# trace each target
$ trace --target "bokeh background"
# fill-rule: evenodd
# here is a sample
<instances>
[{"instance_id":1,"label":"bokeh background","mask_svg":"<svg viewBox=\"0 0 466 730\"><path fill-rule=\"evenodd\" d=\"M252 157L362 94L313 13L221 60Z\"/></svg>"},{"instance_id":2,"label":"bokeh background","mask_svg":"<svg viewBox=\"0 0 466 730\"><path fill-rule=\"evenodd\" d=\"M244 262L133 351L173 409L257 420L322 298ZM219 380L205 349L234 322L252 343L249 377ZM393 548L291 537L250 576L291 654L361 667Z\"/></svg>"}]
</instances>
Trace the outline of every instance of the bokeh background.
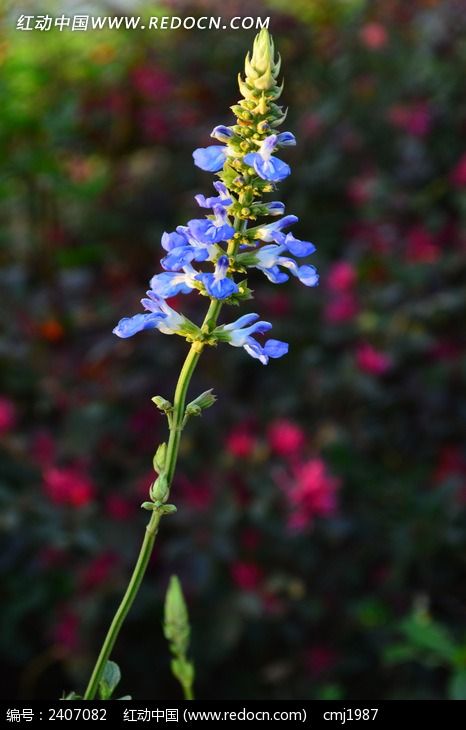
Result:
<instances>
[{"instance_id":1,"label":"bokeh background","mask_svg":"<svg viewBox=\"0 0 466 730\"><path fill-rule=\"evenodd\" d=\"M193 395L213 386L220 401L186 431L173 497L179 513L164 520L148 576L113 655L123 668L121 691L137 698L179 698L161 628L163 595L171 573L180 575L189 603L199 698L466 699L466 454L465 450L466 194L466 3L461 0L272 0L254 3L254 14L272 17L270 26L283 59L288 124L300 143L286 154L294 173L280 189L288 211L301 216L295 234L315 242L322 286L310 291L295 281L278 287L257 276L253 310L274 321L274 336L291 341L290 355L265 367L232 347L206 352L193 383ZM193 194L210 190L211 176L192 167L192 149L207 144L212 126L233 121L228 107L237 100L236 76L255 31L21 32L13 29L18 12L138 12L138 3L10 3L0 47L0 259L1 265L0 464L2 605L0 627L4 698L59 698L63 690L82 689L137 554L147 515L139 507L151 481L151 456L165 434L165 423L149 399L159 393L169 398L186 348L182 340L147 333L119 342L110 332L120 317L135 313L149 277L159 269L160 235L197 214ZM151 14L251 16L249 1L151 3ZM202 318L204 301L191 302L191 317Z\"/></svg>"}]
</instances>

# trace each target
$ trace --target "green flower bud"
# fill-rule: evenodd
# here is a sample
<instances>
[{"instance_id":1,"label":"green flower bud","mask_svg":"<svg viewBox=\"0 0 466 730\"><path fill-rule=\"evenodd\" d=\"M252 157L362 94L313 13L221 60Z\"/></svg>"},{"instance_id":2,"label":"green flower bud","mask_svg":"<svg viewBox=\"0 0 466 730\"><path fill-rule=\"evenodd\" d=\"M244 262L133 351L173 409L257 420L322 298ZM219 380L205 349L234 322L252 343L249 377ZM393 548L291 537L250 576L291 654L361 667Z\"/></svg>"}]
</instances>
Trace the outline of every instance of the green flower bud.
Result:
<instances>
[{"instance_id":1,"label":"green flower bud","mask_svg":"<svg viewBox=\"0 0 466 730\"><path fill-rule=\"evenodd\" d=\"M175 656L185 656L189 645L190 631L189 618L186 604L178 577L173 575L170 580L165 600L164 615L164 633L165 637L170 643L170 648Z\"/></svg>"},{"instance_id":2,"label":"green flower bud","mask_svg":"<svg viewBox=\"0 0 466 730\"><path fill-rule=\"evenodd\" d=\"M246 59L245 70L247 65L249 70L258 76L268 71L272 71L275 65L274 62L274 45L273 40L267 29L263 28L256 36L254 42L252 56L249 64L249 58Z\"/></svg>"},{"instance_id":3,"label":"green flower bud","mask_svg":"<svg viewBox=\"0 0 466 730\"><path fill-rule=\"evenodd\" d=\"M203 410L212 406L213 406L217 399L213 393L211 388L201 394L194 400L187 405L185 415L187 417L200 415Z\"/></svg>"},{"instance_id":4,"label":"green flower bud","mask_svg":"<svg viewBox=\"0 0 466 730\"><path fill-rule=\"evenodd\" d=\"M169 492L169 488L168 481L166 474L162 472L155 481L152 485L150 489L150 493L151 499L155 502L163 502L167 500Z\"/></svg>"},{"instance_id":5,"label":"green flower bud","mask_svg":"<svg viewBox=\"0 0 466 730\"><path fill-rule=\"evenodd\" d=\"M151 399L154 403L158 409L167 414L172 411L173 407L171 402L161 396L156 396Z\"/></svg>"},{"instance_id":6,"label":"green flower bud","mask_svg":"<svg viewBox=\"0 0 466 730\"><path fill-rule=\"evenodd\" d=\"M153 463L154 469L158 474L162 473L164 471L167 445L166 443L161 443L158 447L153 459Z\"/></svg>"}]
</instances>

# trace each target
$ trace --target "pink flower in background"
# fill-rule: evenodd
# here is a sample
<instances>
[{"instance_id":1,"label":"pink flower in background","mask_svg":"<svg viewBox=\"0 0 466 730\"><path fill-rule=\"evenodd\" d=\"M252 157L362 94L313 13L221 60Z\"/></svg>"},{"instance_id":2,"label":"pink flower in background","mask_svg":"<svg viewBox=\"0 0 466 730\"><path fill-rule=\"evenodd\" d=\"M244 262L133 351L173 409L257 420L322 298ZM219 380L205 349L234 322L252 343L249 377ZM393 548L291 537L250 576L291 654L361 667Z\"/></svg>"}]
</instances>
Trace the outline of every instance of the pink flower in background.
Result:
<instances>
[{"instance_id":1,"label":"pink flower in background","mask_svg":"<svg viewBox=\"0 0 466 730\"><path fill-rule=\"evenodd\" d=\"M407 236L407 242L406 257L409 262L418 263L434 263L440 258L440 249L431 233L421 225L416 225L409 230Z\"/></svg>"},{"instance_id":2,"label":"pink flower in background","mask_svg":"<svg viewBox=\"0 0 466 730\"><path fill-rule=\"evenodd\" d=\"M46 546L38 552L38 562L41 568L45 570L53 570L54 568L66 565L68 558L68 554L65 549L52 546Z\"/></svg>"},{"instance_id":3,"label":"pink flower in background","mask_svg":"<svg viewBox=\"0 0 466 730\"><path fill-rule=\"evenodd\" d=\"M356 351L356 362L359 369L363 372L373 375L383 375L392 367L392 360L390 356L382 351L376 350L373 346L368 343L361 343Z\"/></svg>"},{"instance_id":4,"label":"pink flower in background","mask_svg":"<svg viewBox=\"0 0 466 730\"><path fill-rule=\"evenodd\" d=\"M308 139L312 139L318 136L322 130L323 124L322 117L315 113L311 112L306 114L302 117L300 121L300 125L301 135L308 138Z\"/></svg>"},{"instance_id":5,"label":"pink flower in background","mask_svg":"<svg viewBox=\"0 0 466 730\"><path fill-rule=\"evenodd\" d=\"M338 261L331 266L327 275L327 285L330 291L339 293L343 292L347 292L355 286L357 279L357 274L356 270L352 264L346 261Z\"/></svg>"},{"instance_id":6,"label":"pink flower in background","mask_svg":"<svg viewBox=\"0 0 466 730\"><path fill-rule=\"evenodd\" d=\"M463 349L459 343L452 339L448 338L441 338L434 342L429 350L429 354L432 358L441 362L455 362L462 356Z\"/></svg>"},{"instance_id":7,"label":"pink flower in background","mask_svg":"<svg viewBox=\"0 0 466 730\"><path fill-rule=\"evenodd\" d=\"M449 480L454 481L457 485L457 500L461 505L466 504L466 457L461 448L455 445L446 445L440 452L436 469L434 473L434 483L440 485Z\"/></svg>"},{"instance_id":8,"label":"pink flower in background","mask_svg":"<svg viewBox=\"0 0 466 730\"><path fill-rule=\"evenodd\" d=\"M73 467L50 467L46 469L43 474L43 487L46 495L52 502L62 505L68 505L76 507L82 507L87 505L92 502L95 496L95 488L93 483L88 476L81 468L72 466Z\"/></svg>"},{"instance_id":9,"label":"pink flower in background","mask_svg":"<svg viewBox=\"0 0 466 730\"><path fill-rule=\"evenodd\" d=\"M16 407L12 400L4 396L0 396L0 435L3 435L11 431L15 426L17 422L17 414Z\"/></svg>"},{"instance_id":10,"label":"pink flower in background","mask_svg":"<svg viewBox=\"0 0 466 730\"><path fill-rule=\"evenodd\" d=\"M106 498L105 505L105 513L111 518L117 521L124 521L132 517L135 513L135 503L128 499L120 495L112 494Z\"/></svg>"},{"instance_id":11,"label":"pink flower in background","mask_svg":"<svg viewBox=\"0 0 466 730\"><path fill-rule=\"evenodd\" d=\"M358 314L360 310L359 304L355 296L351 294L352 295L341 295L330 301L325 305L324 314L325 319L328 323L335 324L343 323L352 321Z\"/></svg>"},{"instance_id":12,"label":"pink flower in background","mask_svg":"<svg viewBox=\"0 0 466 730\"><path fill-rule=\"evenodd\" d=\"M234 428L227 437L225 443L225 450L231 455L238 458L247 458L251 456L257 447L257 437L251 432L250 427L245 424Z\"/></svg>"},{"instance_id":13,"label":"pink flower in background","mask_svg":"<svg viewBox=\"0 0 466 730\"><path fill-rule=\"evenodd\" d=\"M379 50L385 47L388 42L388 35L384 26L377 22L370 22L361 27L359 34L362 44L371 50Z\"/></svg>"},{"instance_id":14,"label":"pink flower in background","mask_svg":"<svg viewBox=\"0 0 466 730\"><path fill-rule=\"evenodd\" d=\"M426 136L430 132L432 124L432 116L428 104L423 101L419 101L409 104L400 104L392 106L388 112L388 118L391 124L400 129L413 136L422 137Z\"/></svg>"},{"instance_id":15,"label":"pink flower in background","mask_svg":"<svg viewBox=\"0 0 466 730\"><path fill-rule=\"evenodd\" d=\"M305 666L309 673L316 677L332 670L336 665L338 658L338 654L331 648L322 644L316 644L308 649L305 654L304 661Z\"/></svg>"},{"instance_id":16,"label":"pink flower in background","mask_svg":"<svg viewBox=\"0 0 466 730\"><path fill-rule=\"evenodd\" d=\"M453 474L464 474L466 477L466 456L458 446L454 445L447 445L442 448L439 455L438 465L435 475L437 481L443 481L444 480Z\"/></svg>"},{"instance_id":17,"label":"pink flower in background","mask_svg":"<svg viewBox=\"0 0 466 730\"><path fill-rule=\"evenodd\" d=\"M366 173L368 174L362 174L349 180L346 190L348 198L355 206L362 206L371 201L374 196L377 179L373 174Z\"/></svg>"},{"instance_id":18,"label":"pink flower in background","mask_svg":"<svg viewBox=\"0 0 466 730\"><path fill-rule=\"evenodd\" d=\"M159 101L167 97L173 91L173 81L167 72L152 65L142 65L133 69L131 75L134 86L141 95L148 97L154 100Z\"/></svg>"},{"instance_id":19,"label":"pink flower in background","mask_svg":"<svg viewBox=\"0 0 466 730\"><path fill-rule=\"evenodd\" d=\"M77 614L69 608L65 608L60 611L58 619L52 630L52 639L53 643L58 645L64 650L70 653L76 650L79 645L79 618Z\"/></svg>"},{"instance_id":20,"label":"pink flower in background","mask_svg":"<svg viewBox=\"0 0 466 730\"><path fill-rule=\"evenodd\" d=\"M452 170L450 174L450 180L453 185L457 187L462 188L466 186L466 152L460 158L457 163Z\"/></svg>"},{"instance_id":21,"label":"pink flower in background","mask_svg":"<svg viewBox=\"0 0 466 730\"><path fill-rule=\"evenodd\" d=\"M285 317L291 312L292 308L289 296L281 292L269 292L265 290L258 293L258 300L260 300L261 310L268 315L267 316L271 315L279 317Z\"/></svg>"},{"instance_id":22,"label":"pink flower in background","mask_svg":"<svg viewBox=\"0 0 466 730\"><path fill-rule=\"evenodd\" d=\"M141 110L140 117L140 123L143 135L147 142L163 142L167 140L169 136L169 125L165 116L158 108L153 108L149 107Z\"/></svg>"},{"instance_id":23,"label":"pink flower in background","mask_svg":"<svg viewBox=\"0 0 466 730\"><path fill-rule=\"evenodd\" d=\"M272 422L268 429L267 436L269 445L272 451L281 456L288 457L296 456L302 449L306 440L305 433L302 428L292 421L287 419L279 419Z\"/></svg>"},{"instance_id":24,"label":"pink flower in background","mask_svg":"<svg viewBox=\"0 0 466 730\"><path fill-rule=\"evenodd\" d=\"M257 589L263 577L263 571L256 563L243 561L236 561L231 567L230 571L233 581L238 588L245 591L253 591Z\"/></svg>"},{"instance_id":25,"label":"pink flower in background","mask_svg":"<svg viewBox=\"0 0 466 730\"><path fill-rule=\"evenodd\" d=\"M192 480L183 475L179 475L176 479L176 483L175 490L177 495L179 495L179 500L192 509L201 511L209 509L212 504L214 496L212 489L207 477L199 477L197 481Z\"/></svg>"},{"instance_id":26,"label":"pink flower in background","mask_svg":"<svg viewBox=\"0 0 466 730\"><path fill-rule=\"evenodd\" d=\"M262 537L260 531L256 529L252 528L247 528L242 531L240 539L241 544L244 549L253 551L257 549L261 541Z\"/></svg>"},{"instance_id":27,"label":"pink flower in background","mask_svg":"<svg viewBox=\"0 0 466 730\"><path fill-rule=\"evenodd\" d=\"M118 556L112 552L105 552L93 559L83 570L79 580L79 586L80 590L85 592L93 589L104 583L107 583L111 573L119 561Z\"/></svg>"},{"instance_id":28,"label":"pink flower in background","mask_svg":"<svg viewBox=\"0 0 466 730\"><path fill-rule=\"evenodd\" d=\"M43 468L52 465L55 460L56 454L56 445L53 436L48 431L42 430L34 435L31 446L31 454L34 460Z\"/></svg>"},{"instance_id":29,"label":"pink flower in background","mask_svg":"<svg viewBox=\"0 0 466 730\"><path fill-rule=\"evenodd\" d=\"M291 473L281 480L291 508L291 512L288 522L290 529L297 531L305 530L311 525L316 517L328 517L336 511L337 505L336 495L340 484L340 479L330 474L324 461L319 456L293 466Z\"/></svg>"},{"instance_id":30,"label":"pink flower in background","mask_svg":"<svg viewBox=\"0 0 466 730\"><path fill-rule=\"evenodd\" d=\"M345 261L338 261L331 267L327 276L327 287L330 293L330 300L326 303L324 311L324 316L327 322L334 324L348 322L354 319L359 312L360 307L355 294L353 290L357 281L357 272L353 265Z\"/></svg>"}]
</instances>

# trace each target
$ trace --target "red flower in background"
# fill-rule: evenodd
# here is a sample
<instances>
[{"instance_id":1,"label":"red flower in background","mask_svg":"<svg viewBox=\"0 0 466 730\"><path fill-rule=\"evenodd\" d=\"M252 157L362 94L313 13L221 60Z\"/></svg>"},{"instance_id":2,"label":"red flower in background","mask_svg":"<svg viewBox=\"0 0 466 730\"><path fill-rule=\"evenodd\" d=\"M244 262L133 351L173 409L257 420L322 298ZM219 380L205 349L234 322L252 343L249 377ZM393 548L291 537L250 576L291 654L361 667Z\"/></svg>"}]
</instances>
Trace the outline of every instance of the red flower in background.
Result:
<instances>
[{"instance_id":1,"label":"red flower in background","mask_svg":"<svg viewBox=\"0 0 466 730\"><path fill-rule=\"evenodd\" d=\"M459 503L466 504L466 457L461 448L455 445L447 445L440 452L436 469L434 473L434 482L438 485L450 480L454 481L458 486L457 494Z\"/></svg>"},{"instance_id":2,"label":"red flower in background","mask_svg":"<svg viewBox=\"0 0 466 730\"><path fill-rule=\"evenodd\" d=\"M257 447L257 437L252 432L249 426L245 424L240 424L232 430L225 440L225 450L231 455L238 458L247 458L251 456Z\"/></svg>"},{"instance_id":3,"label":"red flower in background","mask_svg":"<svg viewBox=\"0 0 466 730\"><path fill-rule=\"evenodd\" d=\"M450 180L452 184L456 187L462 188L466 186L466 153L464 153L454 167L450 174Z\"/></svg>"},{"instance_id":4,"label":"red flower in background","mask_svg":"<svg viewBox=\"0 0 466 730\"><path fill-rule=\"evenodd\" d=\"M56 453L56 444L52 435L48 431L42 430L33 436L31 447L31 454L34 460L43 468L52 465L55 459Z\"/></svg>"},{"instance_id":5,"label":"red flower in background","mask_svg":"<svg viewBox=\"0 0 466 730\"><path fill-rule=\"evenodd\" d=\"M135 513L135 503L128 499L118 494L112 494L107 497L105 504L105 513L111 518L117 521L124 521L132 517Z\"/></svg>"},{"instance_id":6,"label":"red flower in background","mask_svg":"<svg viewBox=\"0 0 466 730\"><path fill-rule=\"evenodd\" d=\"M288 457L296 456L303 448L306 438L305 433L302 428L292 421L287 419L279 419L272 422L267 432L268 442L272 451L281 456Z\"/></svg>"},{"instance_id":7,"label":"red flower in background","mask_svg":"<svg viewBox=\"0 0 466 730\"><path fill-rule=\"evenodd\" d=\"M243 561L237 561L232 565L230 570L232 578L236 586L242 590L247 591L253 591L257 589L263 577L263 571L256 563Z\"/></svg>"},{"instance_id":8,"label":"red flower in background","mask_svg":"<svg viewBox=\"0 0 466 730\"><path fill-rule=\"evenodd\" d=\"M379 50L387 46L388 40L388 35L384 26L377 22L370 22L363 25L360 31L359 36L363 45L372 50Z\"/></svg>"},{"instance_id":9,"label":"red flower in background","mask_svg":"<svg viewBox=\"0 0 466 730\"><path fill-rule=\"evenodd\" d=\"M197 510L207 510L212 504L214 496L211 486L206 476L200 477L195 481L189 479L183 475L179 475L176 479L175 491L179 500L192 509Z\"/></svg>"},{"instance_id":10,"label":"red flower in background","mask_svg":"<svg viewBox=\"0 0 466 730\"><path fill-rule=\"evenodd\" d=\"M12 400L4 396L0 396L0 435L3 435L11 431L15 426L17 422L17 414L16 407Z\"/></svg>"},{"instance_id":11,"label":"red flower in background","mask_svg":"<svg viewBox=\"0 0 466 730\"><path fill-rule=\"evenodd\" d=\"M332 670L336 665L338 658L337 652L328 646L321 644L316 644L308 649L305 654L304 661L305 666L309 673L315 677L319 676Z\"/></svg>"},{"instance_id":12,"label":"red flower in background","mask_svg":"<svg viewBox=\"0 0 466 730\"><path fill-rule=\"evenodd\" d=\"M330 268L327 277L327 287L333 292L347 292L355 286L357 279L357 272L354 266L350 263L346 261L337 261Z\"/></svg>"},{"instance_id":13,"label":"red flower in background","mask_svg":"<svg viewBox=\"0 0 466 730\"><path fill-rule=\"evenodd\" d=\"M408 261L415 263L434 263L439 259L441 251L434 239L433 235L421 225L416 225L409 230L407 236L407 242L406 257Z\"/></svg>"},{"instance_id":14,"label":"red flower in background","mask_svg":"<svg viewBox=\"0 0 466 730\"><path fill-rule=\"evenodd\" d=\"M392 360L390 356L382 351L376 350L373 346L368 343L363 343L357 348L356 355L356 362L358 367L362 372L373 375L383 375L392 367Z\"/></svg>"},{"instance_id":15,"label":"red flower in background","mask_svg":"<svg viewBox=\"0 0 466 730\"><path fill-rule=\"evenodd\" d=\"M67 652L71 653L77 650L79 645L79 618L76 612L67 607L60 611L58 619L52 630L52 639L53 643L58 645Z\"/></svg>"},{"instance_id":16,"label":"red flower in background","mask_svg":"<svg viewBox=\"0 0 466 730\"><path fill-rule=\"evenodd\" d=\"M330 293L330 299L325 306L324 315L327 322L334 324L346 322L353 320L360 310L359 304L354 289L357 282L357 272L353 265L346 261L339 261L332 265L327 276L327 287Z\"/></svg>"},{"instance_id":17,"label":"red flower in background","mask_svg":"<svg viewBox=\"0 0 466 730\"><path fill-rule=\"evenodd\" d=\"M342 295L329 302L325 305L324 316L326 321L331 324L338 324L352 321L358 314L360 310L360 307L358 302L354 295Z\"/></svg>"},{"instance_id":18,"label":"red flower in background","mask_svg":"<svg viewBox=\"0 0 466 730\"><path fill-rule=\"evenodd\" d=\"M173 91L174 85L171 76L163 69L148 64L139 66L133 69L131 73L131 77L135 88L141 95L157 101L164 99Z\"/></svg>"},{"instance_id":19,"label":"red flower in background","mask_svg":"<svg viewBox=\"0 0 466 730\"><path fill-rule=\"evenodd\" d=\"M43 486L45 493L50 500L56 504L78 507L82 507L91 503L95 496L95 488L93 483L85 472L79 467L70 466L72 467L50 467L45 470L43 476Z\"/></svg>"},{"instance_id":20,"label":"red flower in background","mask_svg":"<svg viewBox=\"0 0 466 730\"><path fill-rule=\"evenodd\" d=\"M409 104L398 104L391 107L388 112L388 119L393 126L413 136L420 137L424 137L431 131L432 121L432 115L428 104L423 101L419 101Z\"/></svg>"},{"instance_id":21,"label":"red flower in background","mask_svg":"<svg viewBox=\"0 0 466 730\"><path fill-rule=\"evenodd\" d=\"M293 530L299 531L304 530L311 526L316 517L328 517L336 512L337 504L336 495L340 485L340 479L330 474L323 459L317 457L307 461L294 465L291 472L281 481L291 508L291 512L288 522L289 527Z\"/></svg>"},{"instance_id":22,"label":"red flower in background","mask_svg":"<svg viewBox=\"0 0 466 730\"><path fill-rule=\"evenodd\" d=\"M79 580L79 586L80 590L85 592L94 589L99 586L108 582L108 580L113 570L120 560L114 552L104 552L92 560L83 570Z\"/></svg>"}]
</instances>

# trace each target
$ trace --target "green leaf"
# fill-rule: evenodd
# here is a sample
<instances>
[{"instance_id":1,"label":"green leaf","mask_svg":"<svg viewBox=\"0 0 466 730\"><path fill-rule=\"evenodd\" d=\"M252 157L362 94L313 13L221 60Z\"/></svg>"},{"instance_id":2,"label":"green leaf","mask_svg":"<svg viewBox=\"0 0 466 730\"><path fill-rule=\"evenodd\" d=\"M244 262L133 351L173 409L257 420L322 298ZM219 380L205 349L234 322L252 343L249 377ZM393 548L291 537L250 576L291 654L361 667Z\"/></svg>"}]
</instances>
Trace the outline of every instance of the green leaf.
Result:
<instances>
[{"instance_id":1,"label":"green leaf","mask_svg":"<svg viewBox=\"0 0 466 730\"><path fill-rule=\"evenodd\" d=\"M449 699L456 700L466 700L466 669L461 669L453 674L450 680L448 688L448 693Z\"/></svg>"},{"instance_id":2,"label":"green leaf","mask_svg":"<svg viewBox=\"0 0 466 730\"><path fill-rule=\"evenodd\" d=\"M438 657L449 663L453 662L456 649L448 631L443 626L432 621L428 615L422 614L410 617L403 621L401 625L401 629L408 640L414 645L421 649L433 652Z\"/></svg>"},{"instance_id":3,"label":"green leaf","mask_svg":"<svg viewBox=\"0 0 466 730\"><path fill-rule=\"evenodd\" d=\"M71 691L66 695L61 698L63 700L79 700L83 699L83 697L73 691Z\"/></svg>"},{"instance_id":4,"label":"green leaf","mask_svg":"<svg viewBox=\"0 0 466 730\"><path fill-rule=\"evenodd\" d=\"M419 653L417 648L408 644L396 644L386 648L383 654L383 659L386 664L395 664L413 661L419 658Z\"/></svg>"},{"instance_id":5,"label":"green leaf","mask_svg":"<svg viewBox=\"0 0 466 730\"><path fill-rule=\"evenodd\" d=\"M121 673L117 664L112 661L107 661L103 674L99 684L99 693L100 699L105 700L110 699L114 691L121 679Z\"/></svg>"}]
</instances>

